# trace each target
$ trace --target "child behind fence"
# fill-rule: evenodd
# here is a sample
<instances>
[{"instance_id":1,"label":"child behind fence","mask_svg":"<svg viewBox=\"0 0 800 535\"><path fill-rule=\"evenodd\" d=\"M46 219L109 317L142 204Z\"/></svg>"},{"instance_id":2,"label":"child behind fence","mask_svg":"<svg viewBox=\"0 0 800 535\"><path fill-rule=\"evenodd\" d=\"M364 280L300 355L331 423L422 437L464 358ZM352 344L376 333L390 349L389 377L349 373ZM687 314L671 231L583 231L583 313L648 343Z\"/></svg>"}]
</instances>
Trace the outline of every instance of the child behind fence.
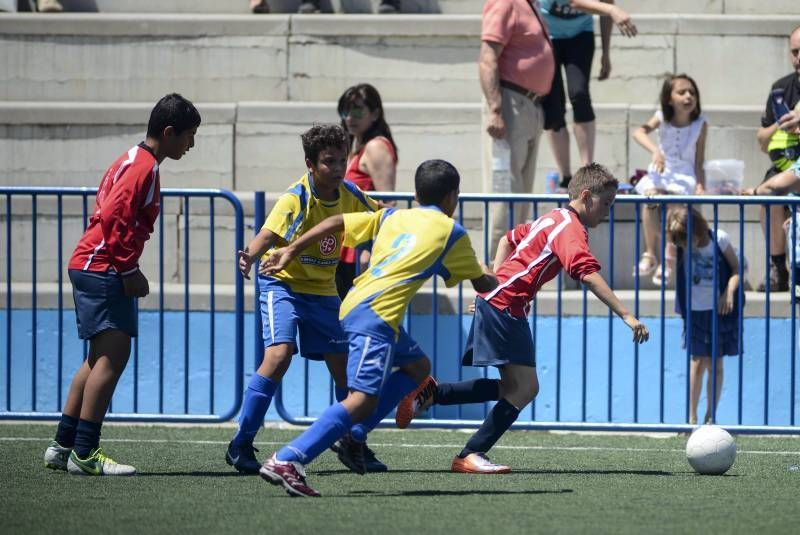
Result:
<instances>
[{"instance_id":1,"label":"child behind fence","mask_svg":"<svg viewBox=\"0 0 800 535\"><path fill-rule=\"evenodd\" d=\"M739 264L736 252L725 230L712 230L699 211L681 206L670 209L667 216L667 234L669 241L677 246L676 280L676 309L684 321L684 347L688 347L691 355L690 376L690 399L689 424L697 424L697 409L704 373L708 370L707 393L707 408L703 423L710 423L712 415L712 397L716 408L722 388L724 372L723 359L716 359L716 393L712 396L712 367L714 315L717 319L716 356L738 355L740 334L738 318L740 306L738 293L739 283ZM691 241L689 237L689 219L691 213ZM687 294L687 277L690 277L690 288ZM691 246L691 266L687 248ZM714 284L715 269L717 282L716 290Z\"/></svg>"}]
</instances>

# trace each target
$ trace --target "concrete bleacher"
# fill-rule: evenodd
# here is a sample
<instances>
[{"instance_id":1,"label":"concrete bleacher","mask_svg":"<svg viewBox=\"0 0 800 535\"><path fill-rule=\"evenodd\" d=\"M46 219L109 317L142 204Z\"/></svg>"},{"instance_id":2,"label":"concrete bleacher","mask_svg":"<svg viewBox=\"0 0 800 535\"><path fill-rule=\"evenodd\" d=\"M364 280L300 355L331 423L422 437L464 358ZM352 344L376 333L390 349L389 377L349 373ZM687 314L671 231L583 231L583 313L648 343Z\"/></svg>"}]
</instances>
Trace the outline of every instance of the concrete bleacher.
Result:
<instances>
[{"instance_id":1,"label":"concrete bleacher","mask_svg":"<svg viewBox=\"0 0 800 535\"><path fill-rule=\"evenodd\" d=\"M116 14L70 14L45 18L33 14L0 15L0 32L4 53L0 59L0 98L8 100L147 102L170 90L185 92L199 102L280 101L335 101L346 86L366 79L376 84L387 102L480 102L476 62L479 47L480 15L415 15L373 16L343 15L290 16L146 14ZM593 98L598 103L655 104L663 75L673 72L687 72L696 77L704 102L714 105L761 105L770 82L789 71L786 36L798 21L790 17L766 15L644 15L639 17L640 35L634 39L614 38L611 80L593 84Z\"/></svg>"},{"instance_id":2,"label":"concrete bleacher","mask_svg":"<svg viewBox=\"0 0 800 535\"><path fill-rule=\"evenodd\" d=\"M660 0L619 0L615 3L633 14L646 13L758 14L769 13L787 15L797 15L800 10L795 0L674 0L667 2ZM210 13L243 14L249 12L247 0L60 0L68 11L90 11L126 13ZM476 14L481 13L484 0L401 0L402 12L409 13ZM322 10L340 13L373 13L381 0L322 0ZM274 13L295 13L300 0L268 0Z\"/></svg>"},{"instance_id":3,"label":"concrete bleacher","mask_svg":"<svg viewBox=\"0 0 800 535\"><path fill-rule=\"evenodd\" d=\"M0 15L0 185L96 185L105 167L126 147L140 140L151 103L169 91L179 91L196 102L204 118L195 149L180 162L169 162L161 172L164 187L221 187L243 193L255 190L278 192L304 171L298 135L313 122L336 121L335 101L345 87L365 80L377 86L385 100L387 117L399 145L398 190L411 191L413 167L424 158L441 157L454 161L464 176L462 191L481 191L481 96L477 77L481 0L410 0L403 3L405 14L388 16L338 14L307 16L291 15L298 2L273 0L276 15L250 16L245 0L61 0L68 9L100 12L45 16L32 14ZM754 139L770 82L790 71L785 35L800 21L800 1L677 0L670 3L631 0L617 3L633 13L641 34L635 39L613 36L611 80L591 85L598 116L597 158L621 178L646 165L650 157L630 139L630 132L654 111L663 74L686 71L697 79L710 129L706 159L737 158L746 161L746 186L758 183L768 163ZM334 0L326 6L340 14L372 11L379 0ZM754 210L747 210L747 256L763 257ZM544 174L555 167L546 141L540 146L536 192L542 192ZM618 287L629 286L633 252L627 249L618 260ZM751 281L763 274L762 262L751 262ZM170 225L181 228L180 209L170 212ZM15 268L14 280L24 280L25 269ZM171 270L171 280L180 281L180 270ZM198 276L208 271L198 259Z\"/></svg>"}]
</instances>

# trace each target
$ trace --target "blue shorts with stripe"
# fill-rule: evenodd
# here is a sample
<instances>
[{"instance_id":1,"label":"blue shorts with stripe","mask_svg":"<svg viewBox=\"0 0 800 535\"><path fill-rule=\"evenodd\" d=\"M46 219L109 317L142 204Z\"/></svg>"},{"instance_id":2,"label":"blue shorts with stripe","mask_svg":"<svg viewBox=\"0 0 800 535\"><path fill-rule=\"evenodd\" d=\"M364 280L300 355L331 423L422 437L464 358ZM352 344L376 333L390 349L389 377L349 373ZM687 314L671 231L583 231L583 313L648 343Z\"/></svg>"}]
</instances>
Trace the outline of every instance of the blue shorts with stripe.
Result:
<instances>
[{"instance_id":1,"label":"blue shorts with stripe","mask_svg":"<svg viewBox=\"0 0 800 535\"><path fill-rule=\"evenodd\" d=\"M496 308L478 296L474 316L470 329L462 361L463 365L480 367L493 366L502 366L506 364L515 364L536 367L535 349L530 326L527 318L519 318L512 315L506 310L502 311Z\"/></svg>"},{"instance_id":2,"label":"blue shorts with stripe","mask_svg":"<svg viewBox=\"0 0 800 535\"><path fill-rule=\"evenodd\" d=\"M87 340L106 330L120 330L133 337L138 336L138 319L135 298L126 296L121 276L113 272L93 272L71 269L68 274L73 286L73 295L75 306L78 334L81 339Z\"/></svg>"},{"instance_id":3,"label":"blue shorts with stripe","mask_svg":"<svg viewBox=\"0 0 800 535\"><path fill-rule=\"evenodd\" d=\"M347 368L348 385L349 389L377 396L391 371L395 367L403 366L427 356L402 327L397 335L389 325L385 325L385 329L370 328L370 334L359 333L348 330L349 348Z\"/></svg>"},{"instance_id":4,"label":"blue shorts with stripe","mask_svg":"<svg viewBox=\"0 0 800 535\"><path fill-rule=\"evenodd\" d=\"M322 360L325 354L347 354L347 339L338 320L339 309L341 302L338 296L325 296L296 293L286 284L273 278L258 276L259 295L262 323L262 335L265 348L278 344L291 343L302 356L314 360ZM299 349L297 346L299 333Z\"/></svg>"}]
</instances>

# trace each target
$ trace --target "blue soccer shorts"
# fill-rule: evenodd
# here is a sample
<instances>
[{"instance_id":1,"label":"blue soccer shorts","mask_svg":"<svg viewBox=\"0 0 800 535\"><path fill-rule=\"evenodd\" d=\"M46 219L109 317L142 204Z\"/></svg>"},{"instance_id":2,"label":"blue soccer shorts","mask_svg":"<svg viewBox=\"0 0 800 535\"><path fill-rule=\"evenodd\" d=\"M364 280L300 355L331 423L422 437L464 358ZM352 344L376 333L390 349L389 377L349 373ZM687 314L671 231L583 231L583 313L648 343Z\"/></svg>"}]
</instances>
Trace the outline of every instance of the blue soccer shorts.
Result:
<instances>
[{"instance_id":1,"label":"blue soccer shorts","mask_svg":"<svg viewBox=\"0 0 800 535\"><path fill-rule=\"evenodd\" d=\"M302 356L314 360L322 360L325 354L346 354L348 346L346 337L338 320L338 315L341 302L338 296L323 296L293 292L288 285L273 278L259 276L259 295L262 323L262 335L265 348L278 344L291 343ZM297 346L299 333L299 349Z\"/></svg>"},{"instance_id":2,"label":"blue soccer shorts","mask_svg":"<svg viewBox=\"0 0 800 535\"><path fill-rule=\"evenodd\" d=\"M367 334L348 332L349 348L347 368L348 385L349 389L376 396L380 393L381 389L393 367L401 367L422 358L426 358L425 354L417 343L401 328L397 335L391 327L386 324L385 329L371 329L373 334Z\"/></svg>"},{"instance_id":3,"label":"blue soccer shorts","mask_svg":"<svg viewBox=\"0 0 800 535\"><path fill-rule=\"evenodd\" d=\"M535 349L530 326L527 318L519 318L512 315L506 310L501 311L479 297L476 300L476 306L465 349L462 359L462 365L481 367L513 364L536 367Z\"/></svg>"},{"instance_id":4,"label":"blue soccer shorts","mask_svg":"<svg viewBox=\"0 0 800 535\"><path fill-rule=\"evenodd\" d=\"M138 320L135 299L125 295L121 276L112 272L93 272L71 269L67 272L72 283L78 333L81 339L88 340L106 330L120 330L132 337L138 336Z\"/></svg>"}]
</instances>

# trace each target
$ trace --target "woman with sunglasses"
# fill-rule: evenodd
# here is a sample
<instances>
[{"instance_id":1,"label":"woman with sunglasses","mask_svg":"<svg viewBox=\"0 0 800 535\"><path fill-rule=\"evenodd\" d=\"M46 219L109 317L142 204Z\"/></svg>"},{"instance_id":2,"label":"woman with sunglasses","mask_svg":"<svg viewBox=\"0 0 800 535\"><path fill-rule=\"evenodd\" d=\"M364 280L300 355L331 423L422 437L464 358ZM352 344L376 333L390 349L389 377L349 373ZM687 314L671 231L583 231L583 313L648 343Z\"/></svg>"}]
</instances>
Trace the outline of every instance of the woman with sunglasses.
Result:
<instances>
[{"instance_id":1,"label":"woman with sunglasses","mask_svg":"<svg viewBox=\"0 0 800 535\"><path fill-rule=\"evenodd\" d=\"M364 191L394 191L397 162L397 148L385 119L380 95L372 85L364 83L349 87L341 96L338 102L338 110L342 126L351 138L345 179L351 181ZM342 299L352 286L356 273L356 250L343 247L336 275L337 289ZM362 253L361 266L365 267L368 260L368 253Z\"/></svg>"}]
</instances>

